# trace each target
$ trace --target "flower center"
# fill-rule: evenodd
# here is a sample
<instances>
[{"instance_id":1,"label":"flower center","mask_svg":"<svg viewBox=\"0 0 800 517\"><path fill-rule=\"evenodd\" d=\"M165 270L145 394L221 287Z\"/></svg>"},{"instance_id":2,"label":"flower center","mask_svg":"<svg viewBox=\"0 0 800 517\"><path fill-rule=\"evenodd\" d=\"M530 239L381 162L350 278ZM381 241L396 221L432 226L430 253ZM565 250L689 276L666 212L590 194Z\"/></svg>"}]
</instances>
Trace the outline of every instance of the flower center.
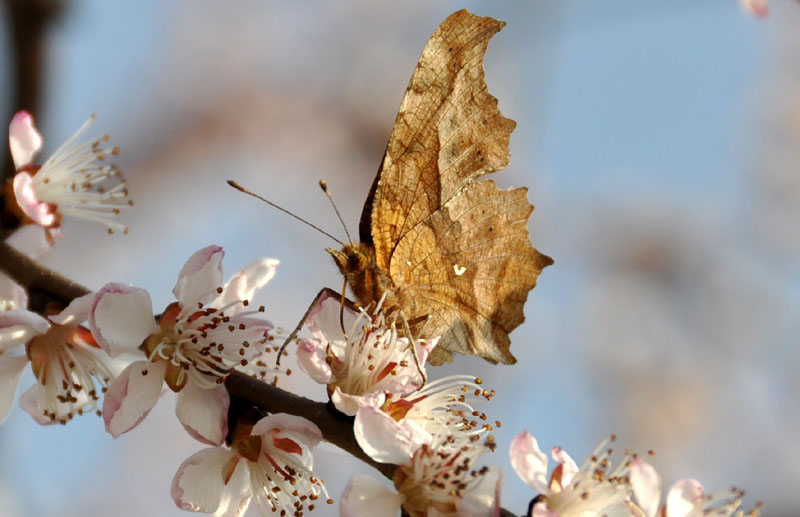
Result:
<instances>
[{"instance_id":1,"label":"flower center","mask_svg":"<svg viewBox=\"0 0 800 517\"><path fill-rule=\"evenodd\" d=\"M52 421L67 422L76 414L81 414L88 409L96 411L99 392L104 392L113 375L105 364L91 349L99 348L88 329L80 326L52 324L46 333L33 338L26 344L26 352L31 361L31 365L42 391L38 398L44 416Z\"/></svg>"},{"instance_id":2,"label":"flower center","mask_svg":"<svg viewBox=\"0 0 800 517\"><path fill-rule=\"evenodd\" d=\"M414 517L426 516L428 508L432 507L443 513L456 513L456 501L463 498L467 492L475 487L488 470L485 466L477 471L471 468L473 461L485 451L482 446L464 447L456 451L436 450L424 444L415 452L410 464L398 467L394 477L394 484L399 493L404 495L403 509Z\"/></svg>"},{"instance_id":3,"label":"flower center","mask_svg":"<svg viewBox=\"0 0 800 517\"><path fill-rule=\"evenodd\" d=\"M194 310L183 308L175 301L165 309L159 321L160 331L145 339L144 348L151 361L163 360L168 363L165 381L173 391L180 391L189 379L201 387L210 388L224 381L225 376L234 368L247 366L250 362L265 353L266 328L258 325L249 326L247 316L254 312L242 312L230 317L225 311L244 302L238 301L218 309L211 307ZM254 361L253 368L267 367L264 361Z\"/></svg>"}]
</instances>

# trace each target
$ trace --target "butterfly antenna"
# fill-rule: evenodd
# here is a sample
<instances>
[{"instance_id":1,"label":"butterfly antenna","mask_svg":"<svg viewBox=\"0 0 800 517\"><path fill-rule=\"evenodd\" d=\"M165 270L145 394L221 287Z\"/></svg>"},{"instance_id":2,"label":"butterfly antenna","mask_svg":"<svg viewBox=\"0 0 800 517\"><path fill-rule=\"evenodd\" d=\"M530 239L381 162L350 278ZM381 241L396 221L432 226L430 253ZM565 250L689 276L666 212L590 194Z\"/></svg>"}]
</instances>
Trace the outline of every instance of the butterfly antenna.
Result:
<instances>
[{"instance_id":1,"label":"butterfly antenna","mask_svg":"<svg viewBox=\"0 0 800 517\"><path fill-rule=\"evenodd\" d=\"M353 241L349 233L346 225L332 197L332 196L328 190L326 182L323 180L319 180L319 185L328 198L333 208L343 227L349 241L351 245L353 245Z\"/></svg>"},{"instance_id":2,"label":"butterfly antenna","mask_svg":"<svg viewBox=\"0 0 800 517\"><path fill-rule=\"evenodd\" d=\"M306 220L280 206L249 190L232 180L228 180L227 183L232 187L244 193L252 196L283 212L329 237L340 245L344 246L344 243L332 235Z\"/></svg>"}]
</instances>

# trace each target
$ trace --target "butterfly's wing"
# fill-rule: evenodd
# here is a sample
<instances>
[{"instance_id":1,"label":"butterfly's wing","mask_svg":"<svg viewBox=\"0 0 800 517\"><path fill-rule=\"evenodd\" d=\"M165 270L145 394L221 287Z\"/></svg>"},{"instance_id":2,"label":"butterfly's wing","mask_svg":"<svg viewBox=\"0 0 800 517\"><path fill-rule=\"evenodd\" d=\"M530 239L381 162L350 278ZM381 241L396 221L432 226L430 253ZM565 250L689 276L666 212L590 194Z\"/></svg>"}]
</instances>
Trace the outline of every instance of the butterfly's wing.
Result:
<instances>
[{"instance_id":1,"label":"butterfly's wing","mask_svg":"<svg viewBox=\"0 0 800 517\"><path fill-rule=\"evenodd\" d=\"M536 251L531 244L527 228L528 219L533 208L528 202L525 188L502 190L491 180L471 183L426 221L418 225L403 237L392 256L391 277L405 287L405 294L415 303L405 311L410 320L427 314L424 326L419 331L422 336L443 336L428 360L432 365L451 361L454 353L480 356L492 362L513 363L517 361L509 351L510 341L508 334L524 321L523 306L542 269L552 263L552 259Z\"/></svg>"},{"instance_id":2,"label":"butterfly's wing","mask_svg":"<svg viewBox=\"0 0 800 517\"><path fill-rule=\"evenodd\" d=\"M368 224L378 267L389 272L395 286L403 290L413 302L402 308L408 320L425 320L422 336L443 335L431 361L437 363L452 359L452 352L478 355L494 362L515 362L509 350L508 333L523 321L523 304L541 269L553 261L532 248L526 226L532 207L527 201L524 189L502 191L491 181L476 181L480 176L503 169L509 162L508 142L516 123L500 114L496 99L489 94L484 78L483 59L490 38L504 26L504 22L462 11L453 14L442 23L425 46L400 108L380 171L368 198L361 224L362 240Z\"/></svg>"},{"instance_id":3,"label":"butterfly's wing","mask_svg":"<svg viewBox=\"0 0 800 517\"><path fill-rule=\"evenodd\" d=\"M515 123L501 115L495 98L489 94L484 80L483 59L489 39L506 24L488 17L479 17L462 9L448 17L433 34L423 51L400 106L392 133L379 171L364 207L360 225L361 241L374 243L377 266L388 271L392 253L403 236L434 213L471 179L504 168L509 162L508 142Z\"/></svg>"}]
</instances>

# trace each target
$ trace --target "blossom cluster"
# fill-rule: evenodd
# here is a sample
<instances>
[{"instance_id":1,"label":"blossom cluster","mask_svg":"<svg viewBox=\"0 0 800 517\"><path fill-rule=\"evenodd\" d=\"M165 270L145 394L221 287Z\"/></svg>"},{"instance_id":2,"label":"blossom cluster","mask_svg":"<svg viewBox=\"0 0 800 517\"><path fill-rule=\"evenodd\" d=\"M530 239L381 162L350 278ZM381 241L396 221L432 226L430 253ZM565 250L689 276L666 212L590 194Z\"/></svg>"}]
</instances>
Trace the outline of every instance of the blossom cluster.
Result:
<instances>
[{"instance_id":1,"label":"blossom cluster","mask_svg":"<svg viewBox=\"0 0 800 517\"><path fill-rule=\"evenodd\" d=\"M623 458L614 465L611 459L615 449L606 446L617 440L614 435L602 442L580 467L561 447L554 447L550 454L556 465L547 479L548 460L533 436L524 430L513 441L510 448L511 463L518 476L539 494L531 502L528 515L535 517L582 517L586 516L653 517L699 517L709 515L728 517L756 516L760 514L760 504L746 512L742 507L743 491L735 488L706 494L701 483L693 479L684 479L677 482L670 488L664 503L660 505L661 493L661 479L654 467L642 457L626 450Z\"/></svg>"},{"instance_id":2,"label":"blossom cluster","mask_svg":"<svg viewBox=\"0 0 800 517\"><path fill-rule=\"evenodd\" d=\"M277 365L279 331L251 301L275 274L279 261L269 258L256 259L223 284L223 247L210 245L195 251L182 267L172 292L176 300L157 312L146 289L113 281L64 305L29 310L28 292L6 275L0 274L0 423L9 415L24 371L29 364L36 381L19 398L19 404L39 424L65 423L89 411L101 415L106 429L115 439L139 426L166 390L176 393L176 416L189 435L206 446L180 464L171 484L171 497L180 509L223 516L241 516L252 503L264 514L301 515L315 508L320 498L332 504L323 480L314 474L312 450L325 438L316 424L299 416L278 413L233 400L224 383L235 371L274 385L281 371ZM322 385L333 409L352 419L352 433L361 450L375 463L393 465L392 488L366 475L353 476L340 499L341 516L484 517L500 515L502 469L482 464L486 454L498 448L491 432L501 424L478 408L495 396L479 377L462 374L430 380L425 363L440 338L419 339L397 328L397 313L387 316L380 303L357 310L329 291L322 291L304 320L309 334L296 342L297 365L315 382ZM580 467L560 446L550 452L555 465L548 475L548 460L533 436L523 431L510 444L510 462L520 478L536 491L527 513L532 517L632 516L639 517L743 516L742 491L735 489L707 494L700 482L688 478L675 483L661 502L661 477L644 457L627 451L614 463L613 436L602 443ZM104 223L111 232L128 230L115 219L129 203L125 180L110 159L120 152L104 137L86 142L77 141L94 116L41 166L32 163L44 144L30 114L20 111L10 123L9 142L17 172L4 191L4 210L16 219L17 229L7 242L32 257L46 252L61 235L62 218L70 216Z\"/></svg>"},{"instance_id":3,"label":"blossom cluster","mask_svg":"<svg viewBox=\"0 0 800 517\"><path fill-rule=\"evenodd\" d=\"M475 515L494 515L499 509L499 491L502 475L498 468L476 467L477 460L486 452L495 448L494 439L487 433L493 429L485 414L476 410L473 405L481 399L490 400L495 392L483 388L479 378L460 375L443 378L426 384L425 361L439 339L417 340L400 334L392 321L387 320L379 304L369 313L363 309L356 311L342 305L336 297L323 291L306 319L312 337L298 340L297 360L300 367L311 379L326 386L331 402L340 412L354 417L354 434L361 449L376 462L398 465L393 477L394 491L363 475L354 476L341 498L341 515L396 516L401 508L411 516L461 515L468 511Z\"/></svg>"},{"instance_id":4,"label":"blossom cluster","mask_svg":"<svg viewBox=\"0 0 800 517\"><path fill-rule=\"evenodd\" d=\"M84 142L79 140L84 132L96 119L96 115L92 115L75 134L66 141L41 165L32 163L43 147L43 140L34 123L33 115L21 110L12 119L9 130L9 140L12 159L17 171L6 194L6 206L15 208L23 226L40 227L51 245L55 236L60 235L60 227L65 216L99 222L107 226L109 233L120 231L127 233L128 229L116 220L115 216L120 214L121 210L133 204L128 198L127 182L119 169L111 160L119 154L119 148L109 144L109 135Z\"/></svg>"}]
</instances>

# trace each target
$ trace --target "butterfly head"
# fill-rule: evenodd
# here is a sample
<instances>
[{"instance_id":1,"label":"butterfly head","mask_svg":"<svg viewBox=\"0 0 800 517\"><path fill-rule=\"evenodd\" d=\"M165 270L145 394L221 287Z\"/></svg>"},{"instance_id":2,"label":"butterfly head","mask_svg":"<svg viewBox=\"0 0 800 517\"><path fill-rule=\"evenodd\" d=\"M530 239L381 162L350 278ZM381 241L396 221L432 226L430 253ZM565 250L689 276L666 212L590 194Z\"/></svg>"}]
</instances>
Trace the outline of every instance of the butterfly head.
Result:
<instances>
[{"instance_id":1,"label":"butterfly head","mask_svg":"<svg viewBox=\"0 0 800 517\"><path fill-rule=\"evenodd\" d=\"M356 298L359 303L366 306L381 299L385 291L392 289L391 278L376 265L374 249L366 244L359 244L344 244L342 249L326 248L326 252L330 253Z\"/></svg>"},{"instance_id":2,"label":"butterfly head","mask_svg":"<svg viewBox=\"0 0 800 517\"><path fill-rule=\"evenodd\" d=\"M374 260L374 254L363 245L349 244L344 244L341 250L333 248L326 248L326 250L333 258L343 275L347 278L349 272L360 271L369 268Z\"/></svg>"}]
</instances>

